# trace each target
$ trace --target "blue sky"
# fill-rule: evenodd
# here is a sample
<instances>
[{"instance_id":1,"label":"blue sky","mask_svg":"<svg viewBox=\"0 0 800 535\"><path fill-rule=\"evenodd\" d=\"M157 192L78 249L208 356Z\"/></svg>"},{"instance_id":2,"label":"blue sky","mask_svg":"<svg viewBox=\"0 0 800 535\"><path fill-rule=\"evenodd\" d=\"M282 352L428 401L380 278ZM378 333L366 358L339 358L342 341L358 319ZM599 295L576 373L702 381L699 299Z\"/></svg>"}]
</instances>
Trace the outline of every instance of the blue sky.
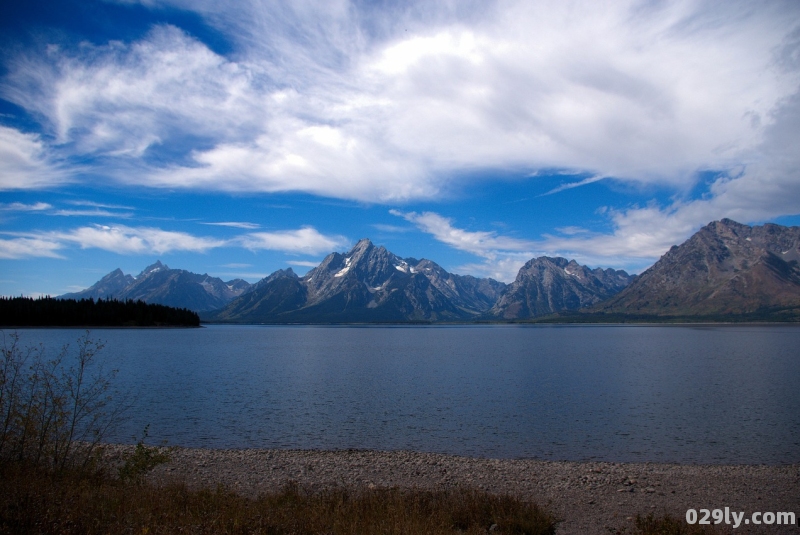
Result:
<instances>
[{"instance_id":1,"label":"blue sky","mask_svg":"<svg viewBox=\"0 0 800 535\"><path fill-rule=\"evenodd\" d=\"M116 267L134 275L158 259L175 268L252 281L291 265L300 275L331 251L345 251L364 236L404 257L429 258L454 272L511 281L524 261L543 254L564 256L588 265L640 272L709 221L728 217L744 223L800 224L800 9L796 1L642 1L387 1L33 0L5 4L0 22L0 295L56 295L85 288Z\"/></svg>"}]
</instances>

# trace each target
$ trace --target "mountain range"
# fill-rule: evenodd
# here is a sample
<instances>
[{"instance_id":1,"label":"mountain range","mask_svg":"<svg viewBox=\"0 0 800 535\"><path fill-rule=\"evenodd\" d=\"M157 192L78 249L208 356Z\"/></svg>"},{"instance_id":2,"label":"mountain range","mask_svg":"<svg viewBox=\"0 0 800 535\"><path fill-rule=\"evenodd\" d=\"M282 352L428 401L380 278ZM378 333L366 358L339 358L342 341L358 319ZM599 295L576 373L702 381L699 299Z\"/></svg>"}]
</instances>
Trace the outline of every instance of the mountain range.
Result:
<instances>
[{"instance_id":1,"label":"mountain range","mask_svg":"<svg viewBox=\"0 0 800 535\"><path fill-rule=\"evenodd\" d=\"M158 261L146 268L136 277L125 274L118 268L86 290L59 296L63 299L76 299L89 298L100 299L115 298L119 300L141 300L148 303L160 304L178 308L184 308L198 312L204 312L219 309L235 298L250 290L252 285L241 279L236 279L226 282L206 274L200 275L185 270L173 269Z\"/></svg>"},{"instance_id":2,"label":"mountain range","mask_svg":"<svg viewBox=\"0 0 800 535\"><path fill-rule=\"evenodd\" d=\"M300 278L291 268L280 270L252 285L240 279L224 282L218 278L171 269L158 261L134 278L117 269L87 289L61 298L105 298L134 299L196 310L205 321L249 323L323 323L528 321L560 315L601 318L636 317L709 317L744 315L782 319L800 319L800 228L770 224L751 227L723 218L704 227L683 244L671 248L657 263L636 278L621 270L590 268L564 258L540 257L525 263L512 284L450 273L431 260L400 257L364 238L346 253L331 253L316 267Z\"/></svg>"}]
</instances>

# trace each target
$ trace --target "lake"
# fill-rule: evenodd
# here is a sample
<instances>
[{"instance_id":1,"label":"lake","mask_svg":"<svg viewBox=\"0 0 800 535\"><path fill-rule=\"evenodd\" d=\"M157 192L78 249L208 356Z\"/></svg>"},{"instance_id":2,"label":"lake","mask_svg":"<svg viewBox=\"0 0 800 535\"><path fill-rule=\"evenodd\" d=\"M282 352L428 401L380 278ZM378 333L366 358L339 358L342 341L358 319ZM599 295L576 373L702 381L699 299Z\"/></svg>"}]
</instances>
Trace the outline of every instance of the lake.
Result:
<instances>
[{"instance_id":1,"label":"lake","mask_svg":"<svg viewBox=\"0 0 800 535\"><path fill-rule=\"evenodd\" d=\"M800 326L565 326L211 326L198 329L96 329L90 335L107 343L101 354L106 366L120 369L115 383L132 397L131 407L110 440L130 442L149 424L150 443L219 448L366 449L430 451L482 457L698 463L800 463ZM18 329L23 345L43 343L53 355L65 343L74 343L83 331L66 329Z\"/></svg>"}]
</instances>

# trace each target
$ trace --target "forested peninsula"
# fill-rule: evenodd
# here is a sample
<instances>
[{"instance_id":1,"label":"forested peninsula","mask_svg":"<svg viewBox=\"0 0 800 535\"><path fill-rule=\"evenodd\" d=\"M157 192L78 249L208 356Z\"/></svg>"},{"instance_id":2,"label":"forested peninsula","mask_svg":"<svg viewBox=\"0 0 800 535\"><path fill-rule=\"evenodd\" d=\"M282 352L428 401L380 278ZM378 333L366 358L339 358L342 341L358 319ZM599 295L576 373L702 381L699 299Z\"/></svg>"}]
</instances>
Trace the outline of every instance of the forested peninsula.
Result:
<instances>
[{"instance_id":1,"label":"forested peninsula","mask_svg":"<svg viewBox=\"0 0 800 535\"><path fill-rule=\"evenodd\" d=\"M11 327L190 327L197 327L200 323L198 313L182 308L177 308L131 300L119 301L115 299L60 299L45 297L35 299L26 297L0 297L0 326Z\"/></svg>"}]
</instances>

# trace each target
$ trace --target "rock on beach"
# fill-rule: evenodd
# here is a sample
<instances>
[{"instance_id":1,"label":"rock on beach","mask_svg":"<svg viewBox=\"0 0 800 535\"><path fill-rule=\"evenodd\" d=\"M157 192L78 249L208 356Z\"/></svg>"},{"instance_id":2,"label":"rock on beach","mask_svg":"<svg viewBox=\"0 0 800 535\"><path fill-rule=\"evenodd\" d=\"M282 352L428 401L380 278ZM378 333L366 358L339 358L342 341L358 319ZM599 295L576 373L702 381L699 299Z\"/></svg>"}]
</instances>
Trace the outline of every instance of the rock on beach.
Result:
<instances>
[{"instance_id":1,"label":"rock on beach","mask_svg":"<svg viewBox=\"0 0 800 535\"><path fill-rule=\"evenodd\" d=\"M490 493L511 495L547 507L563 520L558 526L558 534L606 535L615 532L631 532L636 514L668 514L684 519L687 509L725 509L744 512L747 519L755 511L770 512L791 511L800 517L800 464L777 466L747 465L685 465L648 463L560 462L520 459L483 459L424 452L345 450L329 451L307 450L239 450L172 448L171 461L155 469L149 477L155 484L181 480L193 488L224 486L247 496L280 490L290 480L311 491L341 486L355 490L398 487L436 490L460 487L476 488ZM741 525L734 533L799 534L799 526L765 526ZM118 458L134 446L109 444L106 455Z\"/></svg>"}]
</instances>

